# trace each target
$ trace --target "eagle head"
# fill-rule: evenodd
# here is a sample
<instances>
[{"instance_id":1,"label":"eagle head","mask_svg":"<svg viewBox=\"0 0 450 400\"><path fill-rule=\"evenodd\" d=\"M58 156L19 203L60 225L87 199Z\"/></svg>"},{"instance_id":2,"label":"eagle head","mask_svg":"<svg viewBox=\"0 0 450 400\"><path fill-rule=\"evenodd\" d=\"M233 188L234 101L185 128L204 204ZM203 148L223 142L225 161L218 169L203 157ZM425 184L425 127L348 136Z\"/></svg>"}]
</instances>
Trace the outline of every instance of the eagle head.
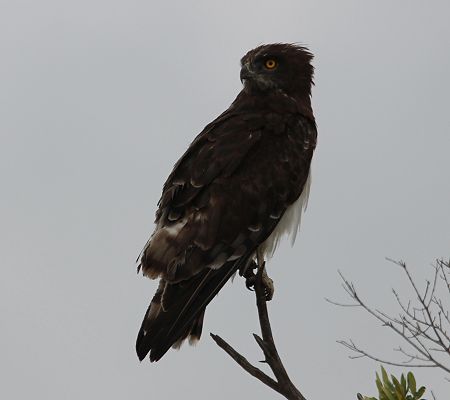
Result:
<instances>
[{"instance_id":1,"label":"eagle head","mask_svg":"<svg viewBox=\"0 0 450 400\"><path fill-rule=\"evenodd\" d=\"M313 82L313 75L314 69L311 63L313 56L305 47L292 44L277 43L275 44L262 45L248 52L241 60L241 68L240 77L244 87L247 92L280 90L288 95L294 95L300 92L310 95Z\"/></svg>"}]
</instances>

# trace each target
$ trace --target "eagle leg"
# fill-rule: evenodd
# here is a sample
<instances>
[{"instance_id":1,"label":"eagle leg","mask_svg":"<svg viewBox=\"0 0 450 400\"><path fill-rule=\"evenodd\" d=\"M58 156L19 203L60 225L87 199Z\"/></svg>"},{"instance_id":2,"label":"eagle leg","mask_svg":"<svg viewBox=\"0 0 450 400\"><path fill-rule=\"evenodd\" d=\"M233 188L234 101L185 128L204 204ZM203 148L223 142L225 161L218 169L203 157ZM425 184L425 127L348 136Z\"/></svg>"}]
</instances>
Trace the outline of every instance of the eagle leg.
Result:
<instances>
[{"instance_id":1,"label":"eagle leg","mask_svg":"<svg viewBox=\"0 0 450 400\"><path fill-rule=\"evenodd\" d=\"M261 283L263 287L266 299L266 301L268 301L272 300L274 292L274 286L273 281L267 274L265 266L265 262L263 252L261 251L261 247L259 247L256 252L257 263L258 267L258 274L260 271L261 275Z\"/></svg>"},{"instance_id":2,"label":"eagle leg","mask_svg":"<svg viewBox=\"0 0 450 400\"><path fill-rule=\"evenodd\" d=\"M274 292L274 286L273 281L268 275L265 268L265 262L262 266L263 269L261 277L261 283L262 283L266 299L266 301L268 301L272 300Z\"/></svg>"}]
</instances>

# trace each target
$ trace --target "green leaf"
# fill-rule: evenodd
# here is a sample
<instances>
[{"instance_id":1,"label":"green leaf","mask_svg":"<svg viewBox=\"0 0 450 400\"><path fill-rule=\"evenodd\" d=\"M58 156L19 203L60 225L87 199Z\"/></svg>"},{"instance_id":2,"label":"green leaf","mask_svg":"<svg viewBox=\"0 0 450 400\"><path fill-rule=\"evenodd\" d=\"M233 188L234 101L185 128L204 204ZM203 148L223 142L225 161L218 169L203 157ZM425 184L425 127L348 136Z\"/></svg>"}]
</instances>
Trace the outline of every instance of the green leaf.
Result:
<instances>
[{"instance_id":1,"label":"green leaf","mask_svg":"<svg viewBox=\"0 0 450 400\"><path fill-rule=\"evenodd\" d=\"M381 366L382 377L384 385L386 386L386 383L389 382L388 374L387 373L383 366Z\"/></svg>"},{"instance_id":2,"label":"green leaf","mask_svg":"<svg viewBox=\"0 0 450 400\"><path fill-rule=\"evenodd\" d=\"M401 384L395 376L391 375L392 382L394 383L396 394L397 392L397 398L400 400L404 400L406 393L406 389L404 392L403 387Z\"/></svg>"},{"instance_id":3,"label":"green leaf","mask_svg":"<svg viewBox=\"0 0 450 400\"><path fill-rule=\"evenodd\" d=\"M387 373L383 366L381 366L382 375L383 381L384 386L389 390L391 394L396 392L394 386L390 381Z\"/></svg>"},{"instance_id":4,"label":"green leaf","mask_svg":"<svg viewBox=\"0 0 450 400\"><path fill-rule=\"evenodd\" d=\"M406 396L407 390L407 384L404 374L402 374L401 377L401 384L403 388L403 394L404 392Z\"/></svg>"},{"instance_id":5,"label":"green leaf","mask_svg":"<svg viewBox=\"0 0 450 400\"><path fill-rule=\"evenodd\" d=\"M416 393L416 383L415 378L412 372L408 372L407 377L408 384L409 388L414 396Z\"/></svg>"},{"instance_id":6,"label":"green leaf","mask_svg":"<svg viewBox=\"0 0 450 400\"><path fill-rule=\"evenodd\" d=\"M420 387L416 394L416 399L419 400L420 400L423 395L425 392L426 388L423 386L421 387Z\"/></svg>"},{"instance_id":7,"label":"green leaf","mask_svg":"<svg viewBox=\"0 0 450 400\"><path fill-rule=\"evenodd\" d=\"M382 384L379 376L377 372L376 375L376 385L379 392L380 397L383 392L383 384Z\"/></svg>"},{"instance_id":8,"label":"green leaf","mask_svg":"<svg viewBox=\"0 0 450 400\"><path fill-rule=\"evenodd\" d=\"M394 395L387 387L383 387L383 391L385 395L388 400L398 400Z\"/></svg>"},{"instance_id":9,"label":"green leaf","mask_svg":"<svg viewBox=\"0 0 450 400\"><path fill-rule=\"evenodd\" d=\"M378 399L371 397L373 398L366 397L368 396L363 396L362 394L358 393L357 394L357 400L376 400Z\"/></svg>"}]
</instances>

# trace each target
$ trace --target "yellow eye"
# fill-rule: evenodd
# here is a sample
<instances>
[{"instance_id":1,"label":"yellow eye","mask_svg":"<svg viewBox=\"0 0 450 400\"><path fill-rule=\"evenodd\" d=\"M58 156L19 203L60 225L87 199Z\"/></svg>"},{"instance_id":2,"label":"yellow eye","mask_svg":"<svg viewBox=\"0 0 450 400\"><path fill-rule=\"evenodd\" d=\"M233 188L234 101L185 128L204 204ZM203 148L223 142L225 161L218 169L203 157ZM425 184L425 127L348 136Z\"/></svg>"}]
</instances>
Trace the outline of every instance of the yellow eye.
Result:
<instances>
[{"instance_id":1,"label":"yellow eye","mask_svg":"<svg viewBox=\"0 0 450 400\"><path fill-rule=\"evenodd\" d=\"M267 69L272 70L276 68L277 66L277 62L273 59L267 59L264 64Z\"/></svg>"}]
</instances>

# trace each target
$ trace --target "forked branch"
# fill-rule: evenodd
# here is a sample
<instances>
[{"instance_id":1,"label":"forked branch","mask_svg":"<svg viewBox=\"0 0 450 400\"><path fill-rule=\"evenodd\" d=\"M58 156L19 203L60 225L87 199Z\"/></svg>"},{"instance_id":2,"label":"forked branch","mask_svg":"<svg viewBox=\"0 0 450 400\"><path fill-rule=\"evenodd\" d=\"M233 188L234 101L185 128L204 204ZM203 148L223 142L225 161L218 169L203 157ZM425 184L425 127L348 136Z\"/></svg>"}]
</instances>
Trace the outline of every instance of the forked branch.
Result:
<instances>
[{"instance_id":1,"label":"forked branch","mask_svg":"<svg viewBox=\"0 0 450 400\"><path fill-rule=\"evenodd\" d=\"M448 304L450 304L450 261L437 260L434 269L432 278L426 282L425 289L421 291L404 261L388 260L401 267L415 298L406 302L401 299L397 291L393 289L393 294L400 310L399 314L395 316L389 315L384 312L370 307L361 298L354 285L341 274L344 289L354 302L351 306L361 307L383 325L397 334L406 343L406 347L400 346L394 349L403 356L401 360L389 360L381 359L357 346L352 340L338 342L356 353L349 358L357 358L366 357L385 364L400 366L438 368L450 374L450 321ZM342 304L327 300L331 303L342 306Z\"/></svg>"},{"instance_id":2,"label":"forked branch","mask_svg":"<svg viewBox=\"0 0 450 400\"><path fill-rule=\"evenodd\" d=\"M260 265L259 264L254 287L262 338L256 334L253 335L257 343L261 349L265 357L264 362L268 364L275 377L275 380L269 376L260 369L253 365L243 356L224 340L220 337L211 333L211 336L218 346L230 355L243 369L266 385L279 393L287 399L292 400L306 400L305 398L295 386L290 379L277 351L273 337L272 331L267 309L266 299L267 295L263 281L263 275L265 267L264 263Z\"/></svg>"}]
</instances>

